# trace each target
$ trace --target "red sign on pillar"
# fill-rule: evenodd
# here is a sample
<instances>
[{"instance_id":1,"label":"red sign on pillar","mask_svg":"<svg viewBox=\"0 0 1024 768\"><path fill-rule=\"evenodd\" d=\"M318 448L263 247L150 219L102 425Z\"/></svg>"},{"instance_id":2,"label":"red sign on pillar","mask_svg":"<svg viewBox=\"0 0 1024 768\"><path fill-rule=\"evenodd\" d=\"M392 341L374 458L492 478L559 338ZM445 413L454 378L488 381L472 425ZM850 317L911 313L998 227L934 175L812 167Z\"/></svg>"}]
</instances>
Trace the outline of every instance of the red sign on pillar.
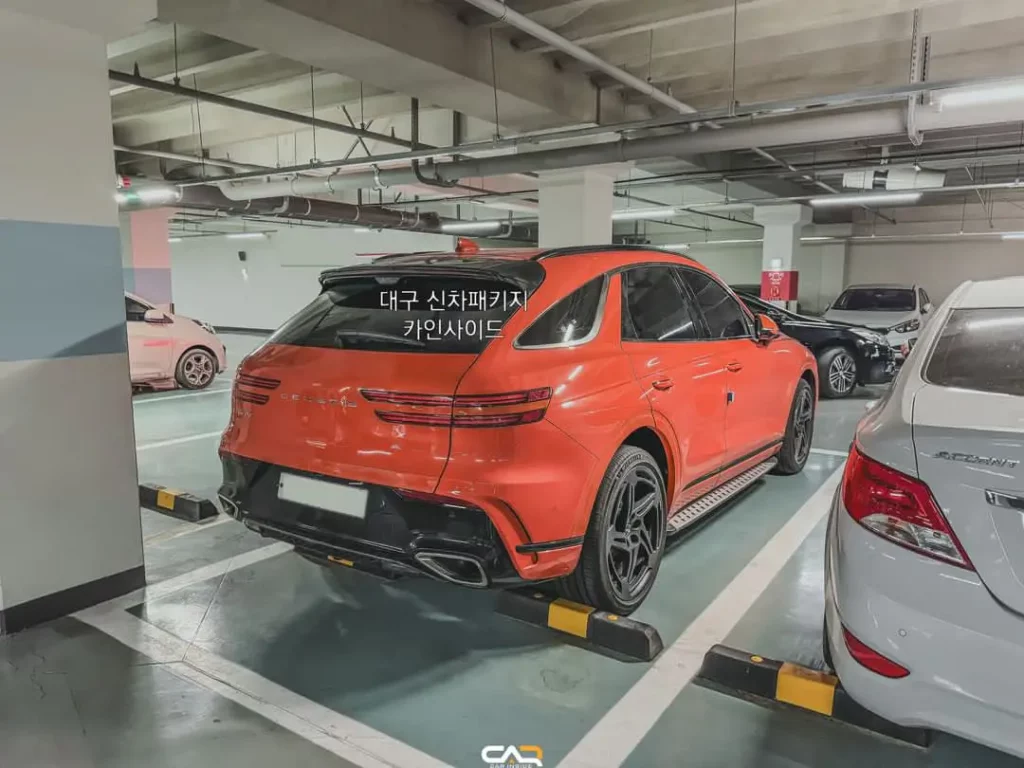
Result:
<instances>
[{"instance_id":1,"label":"red sign on pillar","mask_svg":"<svg viewBox=\"0 0 1024 768\"><path fill-rule=\"evenodd\" d=\"M768 301L796 301L798 296L798 279L799 275L797 271L770 270L762 272L761 291L761 298Z\"/></svg>"}]
</instances>

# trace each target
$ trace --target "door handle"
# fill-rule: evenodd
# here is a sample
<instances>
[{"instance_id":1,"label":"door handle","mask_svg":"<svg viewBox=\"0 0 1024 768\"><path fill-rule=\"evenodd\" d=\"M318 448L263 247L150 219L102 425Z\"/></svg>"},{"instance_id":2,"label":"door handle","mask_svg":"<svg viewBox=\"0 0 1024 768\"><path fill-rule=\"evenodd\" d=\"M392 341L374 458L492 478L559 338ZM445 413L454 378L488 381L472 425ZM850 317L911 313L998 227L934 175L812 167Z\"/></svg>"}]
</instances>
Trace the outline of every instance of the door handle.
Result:
<instances>
[{"instance_id":1,"label":"door handle","mask_svg":"<svg viewBox=\"0 0 1024 768\"><path fill-rule=\"evenodd\" d=\"M726 367L728 371L733 372L737 372L743 369L743 364L737 361L727 363Z\"/></svg>"},{"instance_id":2,"label":"door handle","mask_svg":"<svg viewBox=\"0 0 1024 768\"><path fill-rule=\"evenodd\" d=\"M671 389L674 385L673 380L669 379L660 379L652 382L652 387L657 390L661 391L665 391Z\"/></svg>"}]
</instances>

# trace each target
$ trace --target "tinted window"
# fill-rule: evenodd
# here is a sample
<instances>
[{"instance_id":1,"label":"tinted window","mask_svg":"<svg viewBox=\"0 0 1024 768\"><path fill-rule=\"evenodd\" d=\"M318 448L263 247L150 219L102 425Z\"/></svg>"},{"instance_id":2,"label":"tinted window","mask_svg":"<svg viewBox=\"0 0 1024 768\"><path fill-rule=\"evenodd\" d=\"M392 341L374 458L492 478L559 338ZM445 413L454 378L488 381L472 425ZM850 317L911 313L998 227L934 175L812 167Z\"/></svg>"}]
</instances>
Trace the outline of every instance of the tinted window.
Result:
<instances>
[{"instance_id":1,"label":"tinted window","mask_svg":"<svg viewBox=\"0 0 1024 768\"><path fill-rule=\"evenodd\" d=\"M480 353L492 339L499 336L506 321L526 300L521 288L503 280L447 275L392 275L353 277L334 281L321 295L278 330L268 341L300 346L387 351L445 353Z\"/></svg>"},{"instance_id":2,"label":"tinted window","mask_svg":"<svg viewBox=\"0 0 1024 768\"><path fill-rule=\"evenodd\" d=\"M953 311L934 348L925 373L925 379L937 385L1024 396L1024 309L972 309Z\"/></svg>"},{"instance_id":3,"label":"tinted window","mask_svg":"<svg viewBox=\"0 0 1024 768\"><path fill-rule=\"evenodd\" d=\"M718 339L745 337L750 336L750 330L747 322L747 318L740 305L719 283L706 274L692 270L682 270L685 278L696 296L697 302L704 315L711 338Z\"/></svg>"},{"instance_id":4,"label":"tinted window","mask_svg":"<svg viewBox=\"0 0 1024 768\"><path fill-rule=\"evenodd\" d=\"M149 308L142 304L125 296L126 314L127 321L143 321L145 313Z\"/></svg>"},{"instance_id":5,"label":"tinted window","mask_svg":"<svg viewBox=\"0 0 1024 768\"><path fill-rule=\"evenodd\" d=\"M914 289L886 288L856 288L846 290L839 296L834 304L832 309L851 311L877 311L906 312L913 311L916 307Z\"/></svg>"},{"instance_id":6,"label":"tinted window","mask_svg":"<svg viewBox=\"0 0 1024 768\"><path fill-rule=\"evenodd\" d=\"M676 280L671 267L638 267L624 272L622 276L623 282L623 338L648 341L683 341L699 338L698 320L689 300Z\"/></svg>"},{"instance_id":7,"label":"tinted window","mask_svg":"<svg viewBox=\"0 0 1024 768\"><path fill-rule=\"evenodd\" d=\"M602 307L602 300L607 279L603 276L591 281L567 296L543 313L518 340L518 345L522 347L533 347L555 345L568 345L585 339L599 328L599 311Z\"/></svg>"}]
</instances>

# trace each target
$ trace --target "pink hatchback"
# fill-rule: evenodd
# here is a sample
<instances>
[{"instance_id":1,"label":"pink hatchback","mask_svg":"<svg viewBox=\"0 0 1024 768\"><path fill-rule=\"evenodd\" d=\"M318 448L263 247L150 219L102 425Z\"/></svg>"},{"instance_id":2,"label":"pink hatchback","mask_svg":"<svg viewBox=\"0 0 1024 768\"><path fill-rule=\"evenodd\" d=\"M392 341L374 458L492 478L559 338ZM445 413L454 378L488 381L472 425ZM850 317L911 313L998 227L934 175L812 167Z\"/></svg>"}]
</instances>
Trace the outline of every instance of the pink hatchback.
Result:
<instances>
[{"instance_id":1,"label":"pink hatchback","mask_svg":"<svg viewBox=\"0 0 1024 768\"><path fill-rule=\"evenodd\" d=\"M134 295L125 293L131 381L133 386L160 389L174 388L175 384L187 389L203 389L210 385L216 375L226 369L225 348L210 325L164 311Z\"/></svg>"}]
</instances>

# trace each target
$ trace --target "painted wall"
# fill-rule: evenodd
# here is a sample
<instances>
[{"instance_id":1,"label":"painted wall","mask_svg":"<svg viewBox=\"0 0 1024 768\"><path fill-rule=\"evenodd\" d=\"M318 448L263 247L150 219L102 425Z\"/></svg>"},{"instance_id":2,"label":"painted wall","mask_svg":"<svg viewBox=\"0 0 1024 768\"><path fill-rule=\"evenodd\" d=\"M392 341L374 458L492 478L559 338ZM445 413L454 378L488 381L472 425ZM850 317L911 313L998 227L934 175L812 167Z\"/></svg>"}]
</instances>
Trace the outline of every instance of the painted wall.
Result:
<instances>
[{"instance_id":1,"label":"painted wall","mask_svg":"<svg viewBox=\"0 0 1024 768\"><path fill-rule=\"evenodd\" d=\"M280 227L265 240L231 239L220 237L193 238L171 245L171 274L175 308L178 313L220 326L251 328L276 328L315 297L319 291L318 276L324 269L368 261L368 254L433 250L451 250L454 244L452 236L389 231L361 233L347 227L297 227ZM239 251L245 252L245 261L240 260Z\"/></svg>"},{"instance_id":2,"label":"painted wall","mask_svg":"<svg viewBox=\"0 0 1024 768\"><path fill-rule=\"evenodd\" d=\"M854 242L850 245L847 272L847 284L875 282L921 284L937 305L965 280L979 280L1024 274L1024 241L1004 241L999 239L977 240L966 239L929 242L890 242L876 243Z\"/></svg>"}]
</instances>

